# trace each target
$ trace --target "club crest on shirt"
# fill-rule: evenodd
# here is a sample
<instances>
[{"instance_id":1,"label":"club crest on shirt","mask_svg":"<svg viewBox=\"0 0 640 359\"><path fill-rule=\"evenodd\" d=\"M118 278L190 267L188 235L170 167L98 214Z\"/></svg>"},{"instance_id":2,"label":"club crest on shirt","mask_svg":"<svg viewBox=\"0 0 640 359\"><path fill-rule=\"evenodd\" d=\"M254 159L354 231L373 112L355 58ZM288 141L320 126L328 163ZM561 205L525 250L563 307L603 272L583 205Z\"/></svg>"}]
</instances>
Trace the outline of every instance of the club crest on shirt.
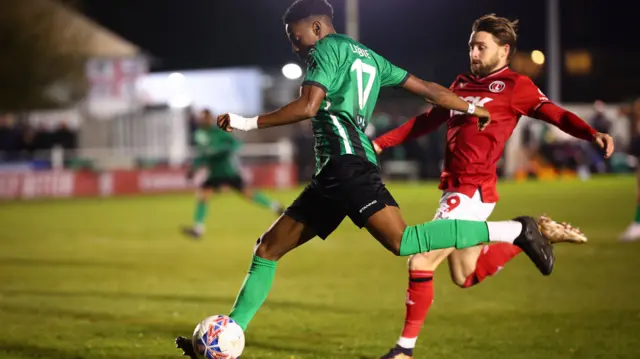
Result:
<instances>
[{"instance_id":1,"label":"club crest on shirt","mask_svg":"<svg viewBox=\"0 0 640 359\"><path fill-rule=\"evenodd\" d=\"M498 93L504 90L505 86L505 83L502 81L493 81L489 86L489 90L494 93Z\"/></svg>"}]
</instances>

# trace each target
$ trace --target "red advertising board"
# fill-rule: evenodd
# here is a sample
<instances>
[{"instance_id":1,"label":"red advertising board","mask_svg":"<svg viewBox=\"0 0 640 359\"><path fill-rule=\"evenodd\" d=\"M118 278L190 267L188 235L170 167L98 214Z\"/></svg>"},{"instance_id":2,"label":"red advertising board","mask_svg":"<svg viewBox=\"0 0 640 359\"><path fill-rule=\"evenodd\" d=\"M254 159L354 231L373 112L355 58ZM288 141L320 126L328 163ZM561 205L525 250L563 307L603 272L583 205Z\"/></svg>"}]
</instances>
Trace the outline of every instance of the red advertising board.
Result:
<instances>
[{"instance_id":1,"label":"red advertising board","mask_svg":"<svg viewBox=\"0 0 640 359\"><path fill-rule=\"evenodd\" d=\"M186 180L186 170L181 168L173 169L164 169L134 170L120 170L100 172L44 171L0 172L0 200L15 199L83 197L144 194L155 194L187 191L195 187L194 182ZM295 166L280 164L248 166L243 174L247 183L254 187L271 188L289 188L297 184L297 172Z\"/></svg>"}]
</instances>

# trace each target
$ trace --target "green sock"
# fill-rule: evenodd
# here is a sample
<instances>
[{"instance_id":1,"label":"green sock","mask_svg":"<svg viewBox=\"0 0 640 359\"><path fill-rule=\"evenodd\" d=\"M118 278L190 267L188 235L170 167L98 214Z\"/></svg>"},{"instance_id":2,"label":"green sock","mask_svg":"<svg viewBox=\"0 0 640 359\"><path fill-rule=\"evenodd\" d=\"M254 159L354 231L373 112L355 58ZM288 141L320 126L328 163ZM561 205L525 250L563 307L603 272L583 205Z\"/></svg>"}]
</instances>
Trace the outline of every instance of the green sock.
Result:
<instances>
[{"instance_id":1,"label":"green sock","mask_svg":"<svg viewBox=\"0 0 640 359\"><path fill-rule=\"evenodd\" d=\"M462 220L437 220L413 226L408 226L403 233L400 249L400 255L405 256L434 250L454 247L459 249L471 247L489 241L489 232L486 222L482 222Z\"/></svg>"},{"instance_id":2,"label":"green sock","mask_svg":"<svg viewBox=\"0 0 640 359\"><path fill-rule=\"evenodd\" d=\"M635 219L634 222L636 223L640 223L640 205L639 203L636 207Z\"/></svg>"},{"instance_id":3,"label":"green sock","mask_svg":"<svg viewBox=\"0 0 640 359\"><path fill-rule=\"evenodd\" d=\"M276 203L266 196L264 193L258 191L256 192L255 192L252 198L253 202L257 204L265 207L272 208L272 209L277 207L277 203Z\"/></svg>"},{"instance_id":4,"label":"green sock","mask_svg":"<svg viewBox=\"0 0 640 359\"><path fill-rule=\"evenodd\" d=\"M202 201L198 200L196 206L196 207L194 215L194 219L195 225L200 226L202 226L207 215L208 209L208 204L206 201Z\"/></svg>"},{"instance_id":5,"label":"green sock","mask_svg":"<svg viewBox=\"0 0 640 359\"><path fill-rule=\"evenodd\" d=\"M240 326L245 331L248 325L267 297L272 285L275 274L277 262L261 258L254 255L247 275L237 297L229 316L240 325Z\"/></svg>"}]
</instances>

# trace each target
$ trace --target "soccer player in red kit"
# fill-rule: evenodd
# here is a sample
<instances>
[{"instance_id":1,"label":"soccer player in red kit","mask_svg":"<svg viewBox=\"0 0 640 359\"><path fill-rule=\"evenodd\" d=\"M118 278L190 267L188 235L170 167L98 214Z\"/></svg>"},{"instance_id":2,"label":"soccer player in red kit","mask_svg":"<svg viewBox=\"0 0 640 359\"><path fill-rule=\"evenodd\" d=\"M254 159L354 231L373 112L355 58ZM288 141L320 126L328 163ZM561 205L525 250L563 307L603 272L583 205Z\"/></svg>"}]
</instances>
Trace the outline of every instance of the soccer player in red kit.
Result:
<instances>
[{"instance_id":1,"label":"soccer player in red kit","mask_svg":"<svg viewBox=\"0 0 640 359\"><path fill-rule=\"evenodd\" d=\"M609 135L597 132L574 114L550 102L530 78L512 71L508 66L509 60L515 51L517 22L491 14L480 17L474 22L469 43L469 50L471 73L458 76L449 89L470 103L487 108L492 114L491 121L483 131L478 131L477 118L436 107L426 113L411 119L399 127L374 140L374 146L378 152L426 134L446 123L447 131L445 163L439 187L443 193L434 219L460 219L484 221L490 216L499 198L496 188L497 180L497 163L503 152L504 146L521 116L530 116L554 125L577 138L595 143L603 149L607 157L613 153L613 141ZM462 249L445 249L412 256L409 261L409 286L406 299L406 317L402 334L394 348L381 358L406 359L412 357L417 338L433 299L433 272L444 259L448 259L453 281L462 288L468 288L495 274L510 260L522 251L508 242ZM567 225L567 235L563 241L574 242L584 242L587 238ZM542 217L541 221L549 220Z\"/></svg>"}]
</instances>

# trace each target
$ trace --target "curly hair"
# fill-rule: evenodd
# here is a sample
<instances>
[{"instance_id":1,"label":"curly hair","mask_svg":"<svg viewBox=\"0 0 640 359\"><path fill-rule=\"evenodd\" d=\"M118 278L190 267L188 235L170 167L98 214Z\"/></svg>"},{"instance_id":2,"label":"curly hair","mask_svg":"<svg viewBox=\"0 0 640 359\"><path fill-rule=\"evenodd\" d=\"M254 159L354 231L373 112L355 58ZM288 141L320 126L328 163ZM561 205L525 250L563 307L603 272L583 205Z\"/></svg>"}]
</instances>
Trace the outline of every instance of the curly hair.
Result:
<instances>
[{"instance_id":1,"label":"curly hair","mask_svg":"<svg viewBox=\"0 0 640 359\"><path fill-rule=\"evenodd\" d=\"M326 16L333 20L333 7L325 0L297 0L288 8L283 16L283 22L286 24L290 24L316 15Z\"/></svg>"}]
</instances>

